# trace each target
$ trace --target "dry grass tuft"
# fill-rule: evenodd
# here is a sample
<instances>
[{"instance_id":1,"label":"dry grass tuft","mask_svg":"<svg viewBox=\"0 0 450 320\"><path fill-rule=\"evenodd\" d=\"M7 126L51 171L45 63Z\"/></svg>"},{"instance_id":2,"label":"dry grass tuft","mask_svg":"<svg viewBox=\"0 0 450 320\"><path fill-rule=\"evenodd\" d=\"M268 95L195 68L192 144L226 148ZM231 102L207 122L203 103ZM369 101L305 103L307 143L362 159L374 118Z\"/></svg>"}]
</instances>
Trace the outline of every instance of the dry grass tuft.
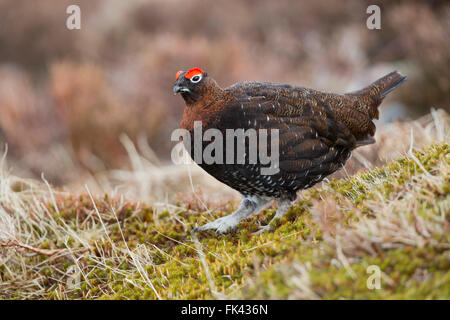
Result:
<instances>
[{"instance_id":1,"label":"dry grass tuft","mask_svg":"<svg viewBox=\"0 0 450 320\"><path fill-rule=\"evenodd\" d=\"M450 115L443 109L436 110L432 109L430 113L413 121L397 122L386 124L377 124L377 130L375 135L376 143L371 145L362 147L357 149L352 153L352 157L347 163L344 170L335 174L335 177L344 177L345 174L352 175L362 169L369 169L381 166L388 162L399 158L407 154L412 142L415 149L420 149L425 148L436 142L444 142L450 140Z\"/></svg>"}]
</instances>

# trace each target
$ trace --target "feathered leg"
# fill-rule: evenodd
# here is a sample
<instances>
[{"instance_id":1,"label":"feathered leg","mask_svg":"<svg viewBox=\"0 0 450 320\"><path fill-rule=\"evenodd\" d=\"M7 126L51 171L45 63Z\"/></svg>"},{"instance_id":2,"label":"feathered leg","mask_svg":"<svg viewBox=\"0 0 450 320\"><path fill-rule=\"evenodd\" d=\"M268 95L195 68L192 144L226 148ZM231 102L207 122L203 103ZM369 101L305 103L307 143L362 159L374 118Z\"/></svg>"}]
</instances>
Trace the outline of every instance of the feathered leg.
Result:
<instances>
[{"instance_id":1,"label":"feathered leg","mask_svg":"<svg viewBox=\"0 0 450 320\"><path fill-rule=\"evenodd\" d=\"M208 230L215 230L217 235L224 233L234 228L238 225L241 220L248 218L251 214L259 212L263 209L270 203L271 199L254 196L249 197L244 197L238 209L230 215L216 219L216 220L199 227L194 228L191 232L196 232Z\"/></svg>"},{"instance_id":2,"label":"feathered leg","mask_svg":"<svg viewBox=\"0 0 450 320\"><path fill-rule=\"evenodd\" d=\"M271 225L274 221L283 217L287 212L293 203L294 201L287 199L281 199L280 201L279 199L279 204L275 215L272 219L267 225L258 227L260 229L252 234L256 235L267 231L273 231L273 227Z\"/></svg>"}]
</instances>

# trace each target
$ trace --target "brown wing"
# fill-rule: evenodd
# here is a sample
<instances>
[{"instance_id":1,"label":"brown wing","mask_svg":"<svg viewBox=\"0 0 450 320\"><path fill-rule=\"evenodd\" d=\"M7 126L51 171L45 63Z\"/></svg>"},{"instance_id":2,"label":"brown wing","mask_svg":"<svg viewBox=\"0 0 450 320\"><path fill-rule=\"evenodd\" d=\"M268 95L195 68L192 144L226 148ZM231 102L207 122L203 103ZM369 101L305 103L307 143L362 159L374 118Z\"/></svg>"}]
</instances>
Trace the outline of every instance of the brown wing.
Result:
<instances>
[{"instance_id":1,"label":"brown wing","mask_svg":"<svg viewBox=\"0 0 450 320\"><path fill-rule=\"evenodd\" d=\"M306 117L311 121L318 121L330 119L335 121L327 128L331 130L333 137L344 138L346 142L355 147L358 140L365 140L375 134L375 126L372 122L373 116L379 113L373 114L373 110L380 103L380 99L371 98L363 99L359 96L354 94L336 94L326 93L311 89L282 84L278 84L259 82L242 82L227 88L231 92L235 95L241 95L255 97L264 97L278 104L280 107L277 111L277 115L284 117L293 117L302 116ZM323 123L315 126L320 129Z\"/></svg>"},{"instance_id":2,"label":"brown wing","mask_svg":"<svg viewBox=\"0 0 450 320\"><path fill-rule=\"evenodd\" d=\"M326 101L339 101L341 95L331 95L308 89L283 85L260 83L244 83L239 86L232 86L233 93L238 96L227 108L228 112L222 116L221 128L230 128L279 129L280 172L285 184L301 187L308 187L340 168L345 162L351 151L356 145L356 139L344 123L340 122L334 110Z\"/></svg>"}]
</instances>

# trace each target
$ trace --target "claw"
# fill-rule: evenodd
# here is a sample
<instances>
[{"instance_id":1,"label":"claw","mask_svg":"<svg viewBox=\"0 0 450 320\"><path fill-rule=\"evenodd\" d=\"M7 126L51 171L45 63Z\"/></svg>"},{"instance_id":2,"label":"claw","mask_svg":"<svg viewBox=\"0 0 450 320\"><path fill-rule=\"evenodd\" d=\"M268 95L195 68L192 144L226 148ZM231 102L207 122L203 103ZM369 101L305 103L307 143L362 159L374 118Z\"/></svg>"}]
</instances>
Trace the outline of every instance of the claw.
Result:
<instances>
[{"instance_id":1,"label":"claw","mask_svg":"<svg viewBox=\"0 0 450 320\"><path fill-rule=\"evenodd\" d=\"M213 230L215 231L216 236L226 233L236 228L242 220L248 218L253 212L258 212L264 208L270 203L270 199L256 196L252 197L245 197L241 203L238 209L231 214L217 219L213 221L199 227L192 229L191 233L195 233L200 231Z\"/></svg>"},{"instance_id":2,"label":"claw","mask_svg":"<svg viewBox=\"0 0 450 320\"><path fill-rule=\"evenodd\" d=\"M195 227L195 228L191 230L191 233L196 233L200 231L199 227Z\"/></svg>"},{"instance_id":3,"label":"claw","mask_svg":"<svg viewBox=\"0 0 450 320\"><path fill-rule=\"evenodd\" d=\"M269 225L264 225L266 226L260 226L258 231L257 231L251 234L256 235L257 235L261 234L265 232L269 232L274 231L274 228Z\"/></svg>"},{"instance_id":4,"label":"claw","mask_svg":"<svg viewBox=\"0 0 450 320\"><path fill-rule=\"evenodd\" d=\"M238 225L239 221L230 216L225 216L214 221L193 229L192 229L191 233L194 233L202 231L213 230L215 231L216 236L223 234L233 229Z\"/></svg>"}]
</instances>

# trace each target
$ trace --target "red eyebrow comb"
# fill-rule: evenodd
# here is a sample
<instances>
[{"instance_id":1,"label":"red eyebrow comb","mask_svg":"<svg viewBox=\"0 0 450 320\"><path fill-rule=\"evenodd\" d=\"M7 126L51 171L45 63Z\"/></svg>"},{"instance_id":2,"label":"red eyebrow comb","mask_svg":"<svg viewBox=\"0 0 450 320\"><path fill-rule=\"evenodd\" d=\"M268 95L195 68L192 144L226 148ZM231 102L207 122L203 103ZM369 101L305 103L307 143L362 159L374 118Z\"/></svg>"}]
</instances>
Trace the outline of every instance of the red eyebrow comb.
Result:
<instances>
[{"instance_id":1,"label":"red eyebrow comb","mask_svg":"<svg viewBox=\"0 0 450 320\"><path fill-rule=\"evenodd\" d=\"M194 76L200 74L204 73L203 72L200 68L194 68L190 70L186 73L185 78L190 79Z\"/></svg>"},{"instance_id":2,"label":"red eyebrow comb","mask_svg":"<svg viewBox=\"0 0 450 320\"><path fill-rule=\"evenodd\" d=\"M180 75L180 74L184 71L180 70L176 73L176 78L175 76L176 80L178 80L178 79Z\"/></svg>"}]
</instances>

